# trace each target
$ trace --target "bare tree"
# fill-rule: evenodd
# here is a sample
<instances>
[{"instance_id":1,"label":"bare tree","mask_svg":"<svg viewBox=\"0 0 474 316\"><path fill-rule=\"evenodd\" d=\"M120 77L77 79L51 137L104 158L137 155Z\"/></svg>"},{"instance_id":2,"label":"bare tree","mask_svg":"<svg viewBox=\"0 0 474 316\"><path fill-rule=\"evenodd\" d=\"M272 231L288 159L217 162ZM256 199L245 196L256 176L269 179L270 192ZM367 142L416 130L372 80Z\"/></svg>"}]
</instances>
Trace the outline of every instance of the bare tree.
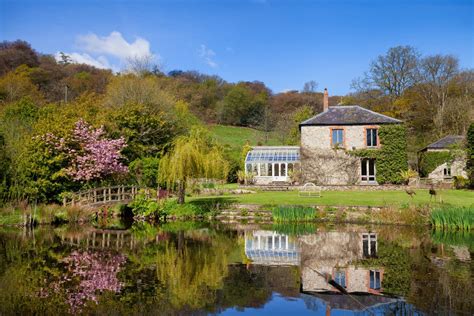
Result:
<instances>
[{"instance_id":1,"label":"bare tree","mask_svg":"<svg viewBox=\"0 0 474 316\"><path fill-rule=\"evenodd\" d=\"M316 92L316 91L318 87L318 83L316 81L312 80L310 81L309 81L304 84L303 91L305 93L312 93Z\"/></svg>"},{"instance_id":2,"label":"bare tree","mask_svg":"<svg viewBox=\"0 0 474 316\"><path fill-rule=\"evenodd\" d=\"M412 46L398 46L389 49L385 55L380 55L371 64L370 69L365 78L364 83L375 86L390 96L399 97L407 88L412 86L417 81L417 74L419 54Z\"/></svg>"},{"instance_id":3,"label":"bare tree","mask_svg":"<svg viewBox=\"0 0 474 316\"><path fill-rule=\"evenodd\" d=\"M127 58L126 63L126 72L133 73L139 76L141 76L152 73L156 73L160 71L160 67L155 61L155 57L150 54L140 56L135 56Z\"/></svg>"},{"instance_id":4,"label":"bare tree","mask_svg":"<svg viewBox=\"0 0 474 316\"><path fill-rule=\"evenodd\" d=\"M459 72L459 64L458 59L450 55L434 55L425 57L420 61L418 74L421 84L419 86L419 90L426 102L430 104L435 108L434 119L434 123L438 132L442 134L445 127L445 118L447 117L448 111L455 111L455 109L447 109L448 101L449 84ZM450 107L460 105L461 103L457 102L450 102Z\"/></svg>"}]
</instances>

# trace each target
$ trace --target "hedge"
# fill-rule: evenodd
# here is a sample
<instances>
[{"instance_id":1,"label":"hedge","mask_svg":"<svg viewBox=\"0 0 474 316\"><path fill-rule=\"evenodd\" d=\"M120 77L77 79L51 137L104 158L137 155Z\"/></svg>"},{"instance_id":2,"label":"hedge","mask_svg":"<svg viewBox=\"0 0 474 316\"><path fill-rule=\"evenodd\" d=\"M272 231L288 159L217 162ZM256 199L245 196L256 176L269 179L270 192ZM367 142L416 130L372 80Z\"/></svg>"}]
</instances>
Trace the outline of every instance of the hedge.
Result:
<instances>
[{"instance_id":1,"label":"hedge","mask_svg":"<svg viewBox=\"0 0 474 316\"><path fill-rule=\"evenodd\" d=\"M470 187L474 189L474 123L472 123L469 128L467 134L467 167L468 175L470 183Z\"/></svg>"},{"instance_id":2,"label":"hedge","mask_svg":"<svg viewBox=\"0 0 474 316\"><path fill-rule=\"evenodd\" d=\"M405 126L401 125L382 125L378 131L381 147L379 150L371 149L364 149L351 151L350 154L358 157L371 158L376 159L377 181L380 184L390 183L399 184L403 182L400 172L408 169L407 145L406 138L407 132Z\"/></svg>"}]
</instances>

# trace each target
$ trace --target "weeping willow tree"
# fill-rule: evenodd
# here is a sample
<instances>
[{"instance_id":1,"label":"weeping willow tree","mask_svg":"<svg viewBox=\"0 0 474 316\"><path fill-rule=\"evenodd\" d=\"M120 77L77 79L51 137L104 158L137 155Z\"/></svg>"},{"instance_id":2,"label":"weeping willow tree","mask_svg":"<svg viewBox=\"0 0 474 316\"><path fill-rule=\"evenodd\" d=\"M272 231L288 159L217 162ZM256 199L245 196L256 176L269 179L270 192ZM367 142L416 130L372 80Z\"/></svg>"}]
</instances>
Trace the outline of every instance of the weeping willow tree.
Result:
<instances>
[{"instance_id":1,"label":"weeping willow tree","mask_svg":"<svg viewBox=\"0 0 474 316\"><path fill-rule=\"evenodd\" d=\"M209 137L206 131L201 128L194 128L189 135L178 137L174 144L173 150L164 156L160 162L160 167L159 182L167 184L168 188L172 188L177 189L178 195L178 204L184 204L186 185L188 179L198 178L217 179L226 179L229 169L229 163L224 159L222 149L214 142Z\"/></svg>"}]
</instances>

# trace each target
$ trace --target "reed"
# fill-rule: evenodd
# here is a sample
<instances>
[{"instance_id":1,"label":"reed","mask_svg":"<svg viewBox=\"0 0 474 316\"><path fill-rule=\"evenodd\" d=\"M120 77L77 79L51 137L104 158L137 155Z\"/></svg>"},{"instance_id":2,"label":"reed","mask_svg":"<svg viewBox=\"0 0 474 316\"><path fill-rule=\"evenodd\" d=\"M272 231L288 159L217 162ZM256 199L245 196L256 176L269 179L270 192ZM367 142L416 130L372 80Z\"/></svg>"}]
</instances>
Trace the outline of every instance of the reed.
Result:
<instances>
[{"instance_id":1,"label":"reed","mask_svg":"<svg viewBox=\"0 0 474 316\"><path fill-rule=\"evenodd\" d=\"M436 229L457 230L466 230L468 231L474 229L474 206L468 207L447 206L443 206L433 210L431 214L431 222L432 226Z\"/></svg>"},{"instance_id":2,"label":"reed","mask_svg":"<svg viewBox=\"0 0 474 316\"><path fill-rule=\"evenodd\" d=\"M282 206L278 206L272 209L272 214L274 222L288 222L307 221L311 221L315 219L316 215L316 211L313 207L303 206L297 206L286 205Z\"/></svg>"}]
</instances>

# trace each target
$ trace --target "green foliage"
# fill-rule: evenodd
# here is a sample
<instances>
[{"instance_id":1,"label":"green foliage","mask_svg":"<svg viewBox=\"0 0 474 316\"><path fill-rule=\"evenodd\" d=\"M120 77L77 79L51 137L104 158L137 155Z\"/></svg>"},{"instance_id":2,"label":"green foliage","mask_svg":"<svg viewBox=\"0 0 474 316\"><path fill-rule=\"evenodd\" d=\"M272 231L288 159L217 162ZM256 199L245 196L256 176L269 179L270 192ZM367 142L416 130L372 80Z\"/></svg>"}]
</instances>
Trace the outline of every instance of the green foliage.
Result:
<instances>
[{"instance_id":1,"label":"green foliage","mask_svg":"<svg viewBox=\"0 0 474 316\"><path fill-rule=\"evenodd\" d=\"M129 205L133 212L134 216L157 219L163 218L164 214L162 204L161 206L159 202L149 198L144 190L141 190L134 199Z\"/></svg>"},{"instance_id":2,"label":"green foliage","mask_svg":"<svg viewBox=\"0 0 474 316\"><path fill-rule=\"evenodd\" d=\"M397 295L406 296L410 288L411 272L411 264L412 262L409 251L400 246L384 240L379 240L377 254L377 258L373 258L362 260L358 263L363 266L371 268L372 267L384 267L383 286L384 292Z\"/></svg>"},{"instance_id":3,"label":"green foliage","mask_svg":"<svg viewBox=\"0 0 474 316\"><path fill-rule=\"evenodd\" d=\"M265 106L269 96L267 91L254 91L244 83L239 83L231 88L222 101L220 111L220 118L223 123L232 125L249 126L259 126L263 117Z\"/></svg>"},{"instance_id":4,"label":"green foliage","mask_svg":"<svg viewBox=\"0 0 474 316\"><path fill-rule=\"evenodd\" d=\"M309 106L305 105L297 110L293 115L292 118L292 126L289 132L288 144L293 145L298 145L300 142L300 133L299 124L304 121L310 118L314 115L314 109Z\"/></svg>"},{"instance_id":5,"label":"green foliage","mask_svg":"<svg viewBox=\"0 0 474 316\"><path fill-rule=\"evenodd\" d=\"M454 179L454 183L453 183L455 188L458 189L464 189L468 187L469 183L469 179L462 176L454 176L453 179Z\"/></svg>"},{"instance_id":6,"label":"green foliage","mask_svg":"<svg viewBox=\"0 0 474 316\"><path fill-rule=\"evenodd\" d=\"M119 108L113 118L114 126L114 134L126 137L127 146L122 153L131 161L146 156L158 156L170 146L173 139L179 132L178 127L176 123L176 119L161 110L158 111L151 107L140 104L136 105L129 105Z\"/></svg>"},{"instance_id":7,"label":"green foliage","mask_svg":"<svg viewBox=\"0 0 474 316\"><path fill-rule=\"evenodd\" d=\"M188 179L193 178L222 179L226 179L229 169L228 163L224 158L221 148L211 140L204 130L198 128L194 128L189 136L181 136L176 139L173 150L162 158L160 162L160 170L159 179L161 183L166 183L169 188L173 188L178 187L178 201L180 204L184 203L185 186Z\"/></svg>"},{"instance_id":8,"label":"green foliage","mask_svg":"<svg viewBox=\"0 0 474 316\"><path fill-rule=\"evenodd\" d=\"M467 138L467 168L470 185L471 188L474 188L474 123L471 123L468 130L466 140Z\"/></svg>"},{"instance_id":9,"label":"green foliage","mask_svg":"<svg viewBox=\"0 0 474 316\"><path fill-rule=\"evenodd\" d=\"M377 182L380 184L391 183L398 184L404 182L400 171L404 171L408 169L407 144L406 140L407 134L406 127L402 125L382 125L378 131L381 147L380 149L367 149L351 151L347 153L360 157L376 159L377 177Z\"/></svg>"},{"instance_id":10,"label":"green foliage","mask_svg":"<svg viewBox=\"0 0 474 316\"><path fill-rule=\"evenodd\" d=\"M409 180L418 176L418 173L410 168L411 169L405 170L400 171L400 175L403 180L407 185L409 181Z\"/></svg>"},{"instance_id":11,"label":"green foliage","mask_svg":"<svg viewBox=\"0 0 474 316\"><path fill-rule=\"evenodd\" d=\"M152 188L157 188L158 184L159 165L160 161L158 158L152 157L145 157L136 159L130 163L129 167L130 173L133 177L136 183L141 186Z\"/></svg>"},{"instance_id":12,"label":"green foliage","mask_svg":"<svg viewBox=\"0 0 474 316\"><path fill-rule=\"evenodd\" d=\"M287 222L306 221L310 221L316 219L316 211L313 207L303 206L279 206L272 209L272 217L275 222Z\"/></svg>"},{"instance_id":13,"label":"green foliage","mask_svg":"<svg viewBox=\"0 0 474 316\"><path fill-rule=\"evenodd\" d=\"M434 209L431 214L431 222L432 226L436 229L459 230L469 230L474 229L474 206L468 207L458 207L446 205L441 207Z\"/></svg>"},{"instance_id":14,"label":"green foliage","mask_svg":"<svg viewBox=\"0 0 474 316\"><path fill-rule=\"evenodd\" d=\"M452 161L452 156L451 152L447 151L428 151L420 153L420 158L419 165L421 176L426 177L440 165L444 163Z\"/></svg>"}]
</instances>

